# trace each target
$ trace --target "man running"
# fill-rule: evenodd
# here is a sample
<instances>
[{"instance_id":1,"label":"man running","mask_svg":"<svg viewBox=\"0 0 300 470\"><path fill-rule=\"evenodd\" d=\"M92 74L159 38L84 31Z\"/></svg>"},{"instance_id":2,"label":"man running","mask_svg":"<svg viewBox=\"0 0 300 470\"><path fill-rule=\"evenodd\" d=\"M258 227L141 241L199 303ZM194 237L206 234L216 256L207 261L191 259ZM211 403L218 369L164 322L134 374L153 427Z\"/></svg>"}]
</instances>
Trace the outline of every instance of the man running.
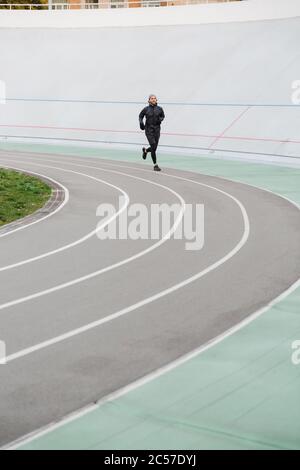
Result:
<instances>
[{"instance_id":1,"label":"man running","mask_svg":"<svg viewBox=\"0 0 300 470\"><path fill-rule=\"evenodd\" d=\"M147 149L143 146L142 153L142 158L146 159L148 152L151 152L151 155L154 166L154 171L162 171L157 164L156 150L157 148L160 136L160 130L161 122L164 120L165 116L163 109L157 105L157 99L155 95L151 94L148 100L149 105L142 110L139 115L140 129L145 131L146 136L150 145ZM144 125L144 117L147 119Z\"/></svg>"}]
</instances>

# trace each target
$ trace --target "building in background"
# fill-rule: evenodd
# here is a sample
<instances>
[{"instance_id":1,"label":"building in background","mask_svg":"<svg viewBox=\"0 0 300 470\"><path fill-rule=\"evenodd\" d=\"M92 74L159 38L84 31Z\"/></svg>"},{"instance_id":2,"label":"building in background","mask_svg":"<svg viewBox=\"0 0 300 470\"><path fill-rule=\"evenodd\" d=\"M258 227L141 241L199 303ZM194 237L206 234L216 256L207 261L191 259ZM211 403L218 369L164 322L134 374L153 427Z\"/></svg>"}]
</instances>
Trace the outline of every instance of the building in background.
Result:
<instances>
[{"instance_id":1,"label":"building in background","mask_svg":"<svg viewBox=\"0 0 300 470\"><path fill-rule=\"evenodd\" d=\"M152 7L159 7L177 5L208 3L220 3L232 1L242 1L240 0L160 0L84 0L0 0L0 5L1 9L55 9L86 9L129 8Z\"/></svg>"},{"instance_id":2,"label":"building in background","mask_svg":"<svg viewBox=\"0 0 300 470\"><path fill-rule=\"evenodd\" d=\"M240 1L238 0L167 0L161 1L157 0L80 0L67 0L70 5L69 8L73 9L88 8L86 9L101 8L127 8L154 7L189 4L210 3L221 3L231 1ZM54 0L55 4L57 2Z\"/></svg>"}]
</instances>

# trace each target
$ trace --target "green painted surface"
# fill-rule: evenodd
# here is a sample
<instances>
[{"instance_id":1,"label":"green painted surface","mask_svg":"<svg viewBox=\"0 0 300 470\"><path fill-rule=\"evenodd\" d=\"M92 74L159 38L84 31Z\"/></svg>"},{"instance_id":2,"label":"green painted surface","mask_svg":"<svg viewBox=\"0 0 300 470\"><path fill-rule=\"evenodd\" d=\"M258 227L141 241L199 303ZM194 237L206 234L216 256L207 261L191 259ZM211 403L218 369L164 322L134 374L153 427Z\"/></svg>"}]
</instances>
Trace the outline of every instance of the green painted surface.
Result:
<instances>
[{"instance_id":1,"label":"green painted surface","mask_svg":"<svg viewBox=\"0 0 300 470\"><path fill-rule=\"evenodd\" d=\"M23 449L223 449L300 449L300 366L291 364L292 342L300 338L300 288L238 332L177 368L113 401L100 406L95 410L21 447ZM273 191L300 203L300 169L200 157L163 155L159 160L161 166L170 167L225 177L250 184ZM140 163L139 152L117 151L58 146L15 145L1 144L0 148L99 157Z\"/></svg>"}]
</instances>

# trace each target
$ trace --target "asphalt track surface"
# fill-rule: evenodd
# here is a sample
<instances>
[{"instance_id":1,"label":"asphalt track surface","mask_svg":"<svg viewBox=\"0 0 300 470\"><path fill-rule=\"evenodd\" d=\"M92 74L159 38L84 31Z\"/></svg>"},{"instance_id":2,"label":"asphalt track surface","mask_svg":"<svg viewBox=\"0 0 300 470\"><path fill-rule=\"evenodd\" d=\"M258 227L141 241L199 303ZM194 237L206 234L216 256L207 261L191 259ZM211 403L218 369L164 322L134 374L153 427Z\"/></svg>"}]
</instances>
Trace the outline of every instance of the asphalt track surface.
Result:
<instances>
[{"instance_id":1,"label":"asphalt track surface","mask_svg":"<svg viewBox=\"0 0 300 470\"><path fill-rule=\"evenodd\" d=\"M134 164L98 159L30 153L0 152L0 165L35 172L55 180L69 190L69 200L51 217L0 238L0 338L7 344L8 364L0 366L0 444L4 445L91 403L182 356L226 331L275 298L297 280L300 274L299 209L287 200L266 191L220 178L169 169L157 174L147 164ZM177 220L182 216L186 203L203 203L205 208L205 243L202 251L185 250L185 241L164 237L160 240L99 240L95 233L100 218L95 215L98 204L105 202L117 206L120 193L124 195L124 203L116 217L120 217L130 203L179 203L183 206Z\"/></svg>"}]
</instances>

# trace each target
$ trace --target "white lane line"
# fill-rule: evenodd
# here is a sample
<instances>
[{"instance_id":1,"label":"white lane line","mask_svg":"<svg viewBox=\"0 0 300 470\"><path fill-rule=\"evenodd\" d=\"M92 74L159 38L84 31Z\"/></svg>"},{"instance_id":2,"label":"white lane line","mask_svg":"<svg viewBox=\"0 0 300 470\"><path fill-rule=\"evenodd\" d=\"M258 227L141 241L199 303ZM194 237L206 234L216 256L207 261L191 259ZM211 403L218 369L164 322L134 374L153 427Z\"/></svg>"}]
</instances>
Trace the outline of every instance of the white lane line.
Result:
<instances>
[{"instance_id":1,"label":"white lane line","mask_svg":"<svg viewBox=\"0 0 300 470\"><path fill-rule=\"evenodd\" d=\"M246 210L242 204L238 199L222 190L205 184L196 182L192 180L186 180L214 190L232 199L238 206L241 211L244 225L243 236L237 245L226 255L219 260L200 272L173 286L130 306L120 310L103 318L90 323L30 347L9 355L6 359L7 363L70 338L97 327L111 321L176 291L177 290L199 279L220 266L235 255L245 244L249 236L250 229L248 216ZM27 297L1 305L0 310L8 307L46 294L78 283L97 276L103 272L113 268L110 266L69 282ZM131 257L131 260L136 259L146 253L151 251L164 242L164 238L156 244L138 254ZM178 219L172 228L172 232L176 230ZM121 261L112 267L116 267L125 263ZM165 237L170 238L170 232Z\"/></svg>"},{"instance_id":2,"label":"white lane line","mask_svg":"<svg viewBox=\"0 0 300 470\"><path fill-rule=\"evenodd\" d=\"M90 232L81 238L69 244L63 246L59 248L25 260L15 263L6 266L0 267L0 272L9 270L29 263L34 262L74 247L84 242L92 237L99 231L104 227L97 227L96 229ZM94 180L101 182L118 190L125 196L126 200L128 199L127 208L129 201L129 195L120 188L103 180L84 173L74 171L59 167L50 166L28 161L11 160L18 163L27 163L31 165L55 169L62 171L74 173L80 175L85 176ZM92 168L128 177L133 179L142 181L165 189L175 195L180 201L182 204L183 199L173 190L163 185L132 175L105 168L99 167L92 167ZM46 160L52 162L57 163L57 160ZM84 167L84 164L79 166ZM14 168L11 165L10 168ZM15 166L14 169L18 169ZM86 168L90 168L89 166Z\"/></svg>"},{"instance_id":3,"label":"white lane line","mask_svg":"<svg viewBox=\"0 0 300 470\"><path fill-rule=\"evenodd\" d=\"M31 174L40 177L47 179L52 182L56 185L60 187L61 187L64 192L65 196L64 201L52 212L39 219L23 225L12 230L6 233L0 234L0 238L10 235L20 230L22 230L40 222L41 222L59 212L69 201L69 190L61 183L54 179L40 173L30 171ZM5 168L17 169L15 168L14 168L9 165L5 165ZM19 169L21 171L27 171L29 170L25 170Z\"/></svg>"}]
</instances>

